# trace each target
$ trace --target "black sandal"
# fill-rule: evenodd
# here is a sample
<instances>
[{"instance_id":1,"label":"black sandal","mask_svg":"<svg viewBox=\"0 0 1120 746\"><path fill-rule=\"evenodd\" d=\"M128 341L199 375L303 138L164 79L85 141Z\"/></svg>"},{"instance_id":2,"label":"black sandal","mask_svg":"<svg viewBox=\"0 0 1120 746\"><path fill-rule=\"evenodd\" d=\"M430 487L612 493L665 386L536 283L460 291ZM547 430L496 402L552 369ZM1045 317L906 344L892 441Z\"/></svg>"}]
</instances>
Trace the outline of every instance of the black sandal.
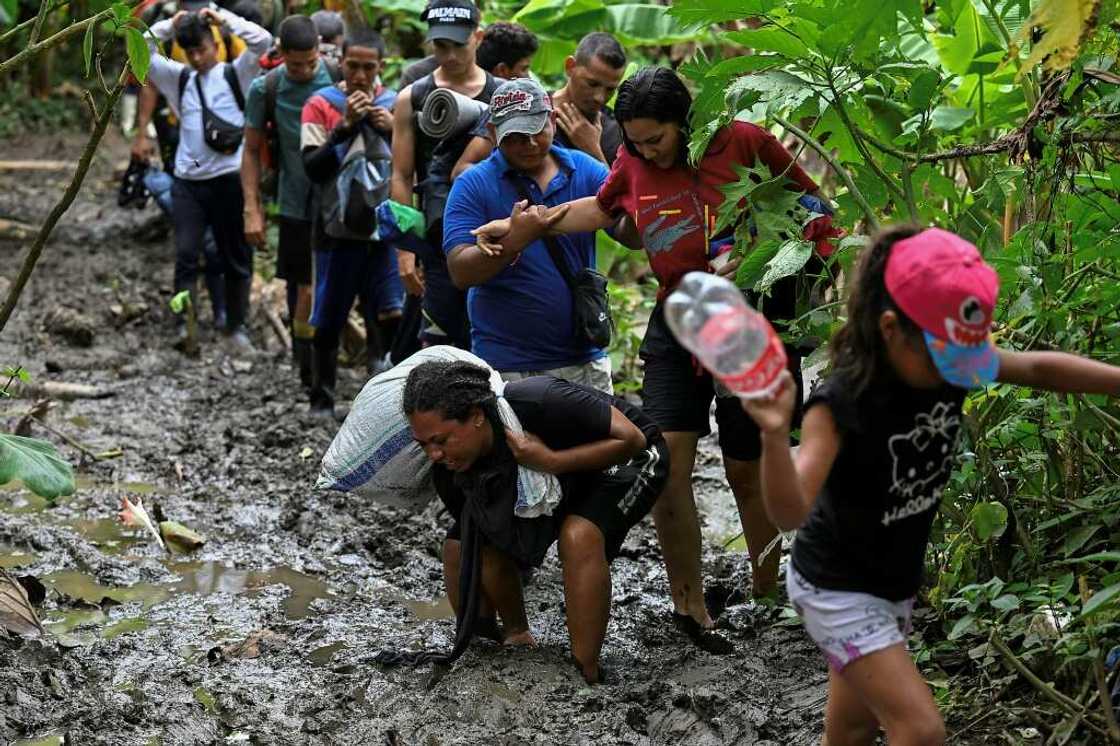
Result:
<instances>
[{"instance_id":1,"label":"black sandal","mask_svg":"<svg viewBox=\"0 0 1120 746\"><path fill-rule=\"evenodd\" d=\"M688 614L683 614L673 611L672 616L673 624L701 649L707 652L718 655L727 655L735 652L735 648L731 641L722 635L710 629L704 628L701 624Z\"/></svg>"}]
</instances>

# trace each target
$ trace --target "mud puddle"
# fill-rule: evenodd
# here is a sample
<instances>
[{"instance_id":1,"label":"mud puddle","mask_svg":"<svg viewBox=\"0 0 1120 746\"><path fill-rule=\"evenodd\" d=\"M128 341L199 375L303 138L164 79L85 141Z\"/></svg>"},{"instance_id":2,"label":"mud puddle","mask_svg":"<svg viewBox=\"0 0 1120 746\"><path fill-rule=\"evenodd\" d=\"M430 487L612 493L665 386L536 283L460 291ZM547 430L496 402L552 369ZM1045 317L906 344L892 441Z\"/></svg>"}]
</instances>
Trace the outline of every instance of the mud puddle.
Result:
<instances>
[{"instance_id":1,"label":"mud puddle","mask_svg":"<svg viewBox=\"0 0 1120 746\"><path fill-rule=\"evenodd\" d=\"M417 516L312 489L319 461L336 429L306 418L307 401L264 316L253 318L254 357L235 360L207 328L198 359L184 358L170 348L171 239L149 240L155 212L117 210L109 169L128 149L112 141L42 259L0 344L0 364L22 364L36 380L87 384L115 392L111 398L58 402L47 415L50 424L96 452L120 449L121 457L80 465L78 492L51 504L12 484L0 489L0 565L40 579L49 590L39 612L52 635L43 641L0 638L0 744L27 739L111 744L317 743L479 744L809 744L819 742L826 667L799 627L784 624L781 612L735 603L720 617L723 631L737 646L732 656L713 656L690 645L670 624L667 585L651 523L633 531L612 570L612 616L603 655L615 681L589 689L569 662L560 567L553 553L526 590L526 606L538 648L516 651L477 641L450 671L382 669L368 662L379 649L449 649L455 630L438 560L446 524L433 507ZM710 439L704 441L695 485L704 518L705 576L727 596L750 580L744 554L720 548L739 532L736 509ZM207 544L189 555L167 555L139 532L115 524L122 494L136 497L207 537ZM62 187L46 179L30 186L0 175L0 215L34 223L46 214ZM91 346L82 348L48 330L47 316L61 306L81 314L93 329ZM7 141L0 151L74 155L81 142ZM29 402L0 401L0 426L10 430ZM364 382L358 371L345 370L340 394L353 396ZM32 424L32 435L49 438L73 464L81 454ZM124 318L118 308L147 309ZM15 255L17 245L0 243L0 250Z\"/></svg>"}]
</instances>

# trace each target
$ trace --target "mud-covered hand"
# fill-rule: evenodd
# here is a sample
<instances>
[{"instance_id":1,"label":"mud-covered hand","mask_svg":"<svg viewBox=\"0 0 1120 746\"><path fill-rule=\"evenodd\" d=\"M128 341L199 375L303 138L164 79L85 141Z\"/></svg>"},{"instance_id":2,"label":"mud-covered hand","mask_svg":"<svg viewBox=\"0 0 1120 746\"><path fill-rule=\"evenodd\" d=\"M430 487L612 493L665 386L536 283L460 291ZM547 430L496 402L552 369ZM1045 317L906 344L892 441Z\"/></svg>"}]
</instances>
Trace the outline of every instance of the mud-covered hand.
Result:
<instances>
[{"instance_id":1,"label":"mud-covered hand","mask_svg":"<svg viewBox=\"0 0 1120 746\"><path fill-rule=\"evenodd\" d=\"M575 148L601 160L605 160L601 148L601 140L603 129L601 114L597 113L594 121L590 121L576 106L568 102L563 102L556 111L557 122Z\"/></svg>"},{"instance_id":2,"label":"mud-covered hand","mask_svg":"<svg viewBox=\"0 0 1120 746\"><path fill-rule=\"evenodd\" d=\"M767 396L754 399L745 399L741 402L744 410L755 422L763 433L770 434L789 433L796 402L797 388L791 373L787 370L781 373L778 390Z\"/></svg>"},{"instance_id":3,"label":"mud-covered hand","mask_svg":"<svg viewBox=\"0 0 1120 746\"><path fill-rule=\"evenodd\" d=\"M518 464L527 468L546 473L556 473L555 452L551 449L538 437L530 433L517 433L507 428L505 432L507 443Z\"/></svg>"}]
</instances>

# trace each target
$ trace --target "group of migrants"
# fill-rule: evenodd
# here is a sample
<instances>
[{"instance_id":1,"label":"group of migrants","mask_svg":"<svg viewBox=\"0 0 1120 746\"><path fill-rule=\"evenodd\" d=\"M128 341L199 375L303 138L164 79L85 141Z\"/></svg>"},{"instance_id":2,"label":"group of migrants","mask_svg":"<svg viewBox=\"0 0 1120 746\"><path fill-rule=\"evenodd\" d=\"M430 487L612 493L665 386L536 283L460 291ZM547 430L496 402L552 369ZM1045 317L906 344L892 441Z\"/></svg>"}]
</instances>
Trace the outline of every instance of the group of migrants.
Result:
<instances>
[{"instance_id":1,"label":"group of migrants","mask_svg":"<svg viewBox=\"0 0 1120 746\"><path fill-rule=\"evenodd\" d=\"M386 43L370 28L344 28L337 14L293 15L278 23L278 41L248 14L184 0L175 15L152 24L151 90L141 95L134 155L149 156L148 125L163 110L159 134L176 245L175 289L194 292L202 254L214 317L236 345L245 345L253 251L265 243L264 172L277 171L278 275L286 281L295 359L316 413L334 411L340 336L356 299L366 320L370 375L393 365L389 352L442 344L468 349L507 382L501 392L525 430L517 433L504 426L489 370L467 361L430 361L412 368L403 389L403 408L415 439L433 465L434 485L453 521L443 547L444 580L459 622L456 648L476 634L509 645L535 644L523 600L524 573L558 545L573 661L590 684L610 679L600 659L611 606L611 565L631 528L651 513L665 562L674 624L705 651L730 652L705 604L700 529L691 481L699 438L709 434L713 401L725 473L742 519L756 598L777 593L780 551L765 552L782 530L798 530L784 578L788 597L830 665L826 743L871 744L883 728L892 744L942 744L945 731L937 706L905 646L932 523L952 469L967 390L999 382L1059 391L1120 392L1120 369L1061 352L1007 352L990 342L999 279L970 242L939 228L896 227L874 237L847 283L847 321L832 340L830 373L804 397L800 350L790 346L782 388L767 398L743 402L723 389L671 335L662 303L687 272L711 270L713 247L727 242L737 225L718 230L716 216L739 166L763 165L797 191L816 196L818 187L769 131L741 120L720 127L698 161L689 162L691 93L675 71L645 67L623 81L627 54L607 33L589 33L565 63L566 83L549 93L529 76L538 40L515 23L480 26L480 11L467 0L433 0L422 13L432 54L404 71L397 91L382 83ZM581 314L599 230L646 254L660 288L640 350L645 373L640 407L613 394L611 365L601 338ZM340 186L338 177L354 160L375 165L394 216L420 216L410 240L395 242L361 226L370 206L359 181ZM509 501L511 464L557 475L563 497L551 517L520 518ZM443 92L480 104L476 121L437 138L420 126L421 115ZM774 286L764 308L775 320L794 316L796 277ZM836 231L825 213L808 223L804 235L827 257ZM737 258L717 271L733 277Z\"/></svg>"}]
</instances>

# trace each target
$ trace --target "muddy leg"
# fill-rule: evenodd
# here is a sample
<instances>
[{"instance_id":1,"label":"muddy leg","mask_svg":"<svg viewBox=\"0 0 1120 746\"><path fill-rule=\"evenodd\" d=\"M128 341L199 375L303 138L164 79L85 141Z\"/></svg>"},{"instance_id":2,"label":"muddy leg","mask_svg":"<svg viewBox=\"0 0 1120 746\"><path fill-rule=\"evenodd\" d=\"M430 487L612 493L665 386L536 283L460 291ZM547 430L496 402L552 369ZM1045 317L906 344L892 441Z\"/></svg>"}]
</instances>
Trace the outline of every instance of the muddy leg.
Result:
<instances>
[{"instance_id":1,"label":"muddy leg","mask_svg":"<svg viewBox=\"0 0 1120 746\"><path fill-rule=\"evenodd\" d=\"M677 613L689 615L703 626L711 627L713 623L705 606L701 573L700 546L701 537L691 478L698 438L695 432L668 432L664 434L670 450L670 474L665 489L655 504L652 512L666 567L674 609Z\"/></svg>"},{"instance_id":2,"label":"muddy leg","mask_svg":"<svg viewBox=\"0 0 1120 746\"><path fill-rule=\"evenodd\" d=\"M599 679L599 659L609 617L611 593L611 578L606 558L603 534L598 527L584 517L572 515L566 518L561 528L559 542L559 553L563 568L567 621L573 655L580 664L585 680L596 683Z\"/></svg>"},{"instance_id":3,"label":"muddy leg","mask_svg":"<svg viewBox=\"0 0 1120 746\"><path fill-rule=\"evenodd\" d=\"M765 511L761 490L759 461L741 461L724 457L725 473L735 496L751 562L752 592L755 597L767 596L776 589L780 555L780 547L775 547L760 565L759 556L778 534Z\"/></svg>"},{"instance_id":4,"label":"muddy leg","mask_svg":"<svg viewBox=\"0 0 1120 746\"><path fill-rule=\"evenodd\" d=\"M461 550L461 541L453 539L447 539L444 544L443 553L443 571L446 591L451 605L457 617L460 609L459 590L459 581ZM479 614L481 618L493 618L495 613L493 604L483 588L483 596L480 601Z\"/></svg>"},{"instance_id":5,"label":"muddy leg","mask_svg":"<svg viewBox=\"0 0 1120 746\"><path fill-rule=\"evenodd\" d=\"M516 565L508 555L492 547L487 546L482 548L482 585L485 596L491 600L502 620L505 644L516 645L534 645L535 641L530 632L524 606L523 593L519 571Z\"/></svg>"}]
</instances>

